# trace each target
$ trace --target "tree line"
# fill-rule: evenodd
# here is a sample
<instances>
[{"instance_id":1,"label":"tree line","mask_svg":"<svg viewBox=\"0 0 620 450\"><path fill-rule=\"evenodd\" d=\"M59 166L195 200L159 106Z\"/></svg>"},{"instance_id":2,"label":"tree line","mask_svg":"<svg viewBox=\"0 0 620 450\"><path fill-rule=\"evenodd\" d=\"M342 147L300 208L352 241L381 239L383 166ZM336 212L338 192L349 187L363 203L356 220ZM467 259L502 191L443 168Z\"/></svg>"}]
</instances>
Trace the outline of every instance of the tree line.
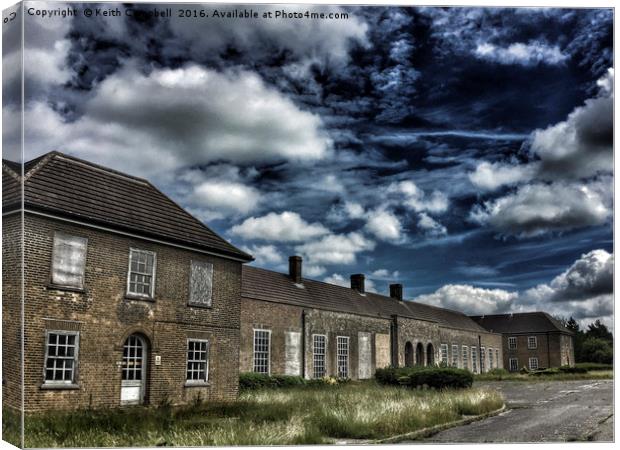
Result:
<instances>
[{"instance_id":1,"label":"tree line","mask_svg":"<svg viewBox=\"0 0 620 450\"><path fill-rule=\"evenodd\" d=\"M556 318L567 328L574 332L574 347L575 363L588 362L609 364L613 364L613 336L611 331L598 319L594 322L588 325L585 330L582 330L578 322L572 317L568 319L560 317Z\"/></svg>"}]
</instances>

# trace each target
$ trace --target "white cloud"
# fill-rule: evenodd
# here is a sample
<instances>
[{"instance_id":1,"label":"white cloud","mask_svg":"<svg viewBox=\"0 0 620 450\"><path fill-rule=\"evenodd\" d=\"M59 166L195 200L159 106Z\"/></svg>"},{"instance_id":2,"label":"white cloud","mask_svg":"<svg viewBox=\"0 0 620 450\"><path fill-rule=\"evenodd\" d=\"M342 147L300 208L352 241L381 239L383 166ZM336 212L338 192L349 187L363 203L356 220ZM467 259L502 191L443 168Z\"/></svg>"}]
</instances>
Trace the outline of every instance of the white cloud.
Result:
<instances>
[{"instance_id":1,"label":"white cloud","mask_svg":"<svg viewBox=\"0 0 620 450\"><path fill-rule=\"evenodd\" d=\"M271 212L263 217L253 217L246 219L243 223L233 226L231 230L232 234L240 236L246 239L266 240L280 242L298 242L318 237L329 233L329 230L319 223L314 223L310 224L303 220L299 214L294 212L286 211L281 213Z\"/></svg>"},{"instance_id":2,"label":"white cloud","mask_svg":"<svg viewBox=\"0 0 620 450\"><path fill-rule=\"evenodd\" d=\"M307 265L303 268L304 276L313 277L318 277L322 275L326 272L326 268L322 266L314 265Z\"/></svg>"},{"instance_id":3,"label":"white cloud","mask_svg":"<svg viewBox=\"0 0 620 450\"><path fill-rule=\"evenodd\" d=\"M236 163L250 163L258 161L292 160L296 161L313 160L325 157L330 153L331 141L324 132L319 116L300 110L292 101L275 89L266 85L256 73L245 71L229 71L221 73L195 65L190 65L176 69L158 69L145 76L130 60L124 68L104 80L97 88L92 98L85 103L83 116L73 122L67 122L46 104L34 103L26 110L26 146L33 157L53 149L60 149L92 161L131 173L150 176L187 166L221 160ZM14 133L8 142L17 145L19 136Z\"/></svg>"},{"instance_id":4,"label":"white cloud","mask_svg":"<svg viewBox=\"0 0 620 450\"><path fill-rule=\"evenodd\" d=\"M244 251L252 255L255 259L255 263L260 266L263 265L271 265L271 266L283 263L284 259L282 254L278 250L275 246L271 245L256 245L248 247L241 247Z\"/></svg>"},{"instance_id":5,"label":"white cloud","mask_svg":"<svg viewBox=\"0 0 620 450\"><path fill-rule=\"evenodd\" d=\"M447 231L446 227L436 221L429 216L425 213L419 213L418 228L422 230L427 236L432 237L441 237L447 235Z\"/></svg>"},{"instance_id":6,"label":"white cloud","mask_svg":"<svg viewBox=\"0 0 620 450\"><path fill-rule=\"evenodd\" d=\"M192 193L188 199L193 207L204 207L224 214L235 213L247 214L256 208L261 201L261 196L259 191L253 187L234 182L220 181L206 181L195 186Z\"/></svg>"},{"instance_id":7,"label":"white cloud","mask_svg":"<svg viewBox=\"0 0 620 450\"><path fill-rule=\"evenodd\" d=\"M399 242L402 238L403 230L402 225L398 217L389 211L379 208L368 213L367 218L366 229L380 240L391 242Z\"/></svg>"},{"instance_id":8,"label":"white cloud","mask_svg":"<svg viewBox=\"0 0 620 450\"><path fill-rule=\"evenodd\" d=\"M362 234L358 232L350 232L352 233L338 235L330 234L316 241L312 241L298 246L294 249L308 260L310 264L342 264L346 265L355 263L357 254L366 251L372 251L375 247L375 242L368 239Z\"/></svg>"},{"instance_id":9,"label":"white cloud","mask_svg":"<svg viewBox=\"0 0 620 450\"><path fill-rule=\"evenodd\" d=\"M488 289L480 288L469 285L455 285L449 284L442 287L432 294L420 295L413 300L422 303L460 311L470 315L502 313L510 310L515 304L518 297L518 293L505 291L500 289Z\"/></svg>"},{"instance_id":10,"label":"white cloud","mask_svg":"<svg viewBox=\"0 0 620 450\"><path fill-rule=\"evenodd\" d=\"M613 69L609 69L606 75L598 81L599 93L597 97L586 100L584 105L574 109L565 120L542 130L537 130L532 134L530 152L541 160L539 177L546 179L553 179L577 177L581 178L590 176L600 173L613 173L613 83L614 73Z\"/></svg>"},{"instance_id":11,"label":"white cloud","mask_svg":"<svg viewBox=\"0 0 620 450\"><path fill-rule=\"evenodd\" d=\"M537 164L530 164L524 165L505 163L490 163L486 161L478 164L474 172L470 173L468 176L470 180L475 186L484 190L492 191L504 185L513 185L531 180L534 176L537 168Z\"/></svg>"},{"instance_id":12,"label":"white cloud","mask_svg":"<svg viewBox=\"0 0 620 450\"><path fill-rule=\"evenodd\" d=\"M479 43L474 51L474 55L479 58L507 65L516 64L527 66L535 65L540 63L550 65L557 65L563 63L569 56L562 53L558 45L550 46L544 43L536 41L531 41L528 43L513 43L506 47L499 47L493 44L487 42L483 43Z\"/></svg>"},{"instance_id":13,"label":"white cloud","mask_svg":"<svg viewBox=\"0 0 620 450\"><path fill-rule=\"evenodd\" d=\"M477 205L472 210L470 216L471 220L480 224L487 224L505 234L526 237L539 235L552 231L560 231L589 226L601 225L611 217L611 180L604 180L585 184L560 182L549 184L534 184L522 186L515 192L506 196Z\"/></svg>"},{"instance_id":14,"label":"white cloud","mask_svg":"<svg viewBox=\"0 0 620 450\"><path fill-rule=\"evenodd\" d=\"M379 280L392 280L397 279L401 276L400 275L399 271L395 271L391 272L387 269L378 269L369 274L369 278L371 278Z\"/></svg>"},{"instance_id":15,"label":"white cloud","mask_svg":"<svg viewBox=\"0 0 620 450\"><path fill-rule=\"evenodd\" d=\"M387 194L395 193L403 195L402 204L405 206L417 212L442 213L446 211L449 204L447 196L441 192L437 191L433 191L430 195L419 189L415 183L411 181L400 181L402 182L392 183L386 189Z\"/></svg>"},{"instance_id":16,"label":"white cloud","mask_svg":"<svg viewBox=\"0 0 620 450\"><path fill-rule=\"evenodd\" d=\"M327 283L349 288L351 287L350 280L341 275L337 273L333 273L333 274L323 279L323 281ZM376 287L373 281L367 278L365 280L365 291L368 292L377 293Z\"/></svg>"}]
</instances>

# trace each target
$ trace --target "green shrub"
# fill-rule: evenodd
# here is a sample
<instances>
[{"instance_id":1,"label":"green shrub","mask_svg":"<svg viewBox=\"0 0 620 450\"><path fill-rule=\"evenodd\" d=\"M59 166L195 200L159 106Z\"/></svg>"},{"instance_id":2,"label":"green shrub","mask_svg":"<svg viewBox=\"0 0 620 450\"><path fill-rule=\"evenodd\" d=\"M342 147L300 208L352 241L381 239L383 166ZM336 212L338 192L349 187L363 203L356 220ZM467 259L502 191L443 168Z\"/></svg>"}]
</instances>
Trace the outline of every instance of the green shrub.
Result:
<instances>
[{"instance_id":1,"label":"green shrub","mask_svg":"<svg viewBox=\"0 0 620 450\"><path fill-rule=\"evenodd\" d=\"M247 373L241 373L239 377L239 387L243 390L249 390L265 388L276 388L301 386L306 384L306 380L299 376L275 375L272 376L264 374L249 372Z\"/></svg>"},{"instance_id":2,"label":"green shrub","mask_svg":"<svg viewBox=\"0 0 620 450\"><path fill-rule=\"evenodd\" d=\"M541 376L556 375L560 373L559 369L555 368L550 368L546 369L542 369L536 370L529 372L530 377L531 376Z\"/></svg>"},{"instance_id":3,"label":"green shrub","mask_svg":"<svg viewBox=\"0 0 620 450\"><path fill-rule=\"evenodd\" d=\"M420 369L416 367L397 367L399 368L390 367L381 369L377 369L375 373L375 378L380 384L391 385L397 385L401 384L399 380L403 377L407 377L416 370Z\"/></svg>"},{"instance_id":4,"label":"green shrub","mask_svg":"<svg viewBox=\"0 0 620 450\"><path fill-rule=\"evenodd\" d=\"M587 373L588 371L589 370L583 367L578 367L562 366L558 368L558 371L562 373Z\"/></svg>"},{"instance_id":5,"label":"green shrub","mask_svg":"<svg viewBox=\"0 0 620 450\"><path fill-rule=\"evenodd\" d=\"M579 363L575 364L575 368L582 368L588 371L614 370L613 369L613 364L593 363L585 362L587 363Z\"/></svg>"},{"instance_id":6,"label":"green shrub","mask_svg":"<svg viewBox=\"0 0 620 450\"><path fill-rule=\"evenodd\" d=\"M412 387L419 387L426 386L437 389L454 388L458 389L471 387L474 379L473 374L467 370L454 368L431 368L427 368L414 371L409 377L409 381L408 385Z\"/></svg>"}]
</instances>

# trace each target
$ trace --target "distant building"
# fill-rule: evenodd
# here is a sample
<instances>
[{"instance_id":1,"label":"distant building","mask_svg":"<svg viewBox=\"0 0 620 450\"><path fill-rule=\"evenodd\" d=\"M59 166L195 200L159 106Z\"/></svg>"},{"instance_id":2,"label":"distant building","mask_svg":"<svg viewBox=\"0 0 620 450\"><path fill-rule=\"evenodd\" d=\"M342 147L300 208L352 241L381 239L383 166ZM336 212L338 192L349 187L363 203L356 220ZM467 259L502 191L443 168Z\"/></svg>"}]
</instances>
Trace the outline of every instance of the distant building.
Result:
<instances>
[{"instance_id":1,"label":"distant building","mask_svg":"<svg viewBox=\"0 0 620 450\"><path fill-rule=\"evenodd\" d=\"M392 366L436 365L441 363L479 373L502 366L501 335L487 331L470 318L459 312L403 300L401 284L390 285L390 297L366 291L364 274L352 275L350 288L307 279L302 276L302 259L296 255L289 259L289 274L284 274L248 266L243 266L241 314L240 371L273 374L300 375L310 379L328 376L362 379L371 378L377 368Z\"/></svg>"},{"instance_id":2,"label":"distant building","mask_svg":"<svg viewBox=\"0 0 620 450\"><path fill-rule=\"evenodd\" d=\"M574 366L574 355L573 332L565 327L557 320L545 312L531 312L529 313L521 313L494 315L472 316L473 320L489 331L502 334L504 367L511 371L517 371L524 367L531 370L569 365Z\"/></svg>"},{"instance_id":3,"label":"distant building","mask_svg":"<svg viewBox=\"0 0 620 450\"><path fill-rule=\"evenodd\" d=\"M135 404L186 403L198 396L207 400L235 399L238 392L241 266L252 258L214 233L146 181L53 151L25 164L23 178L20 165L3 160L3 346L3 399L6 406L21 408L21 362L24 368L24 406L26 411L69 408L106 407ZM23 324L21 318L21 270L22 236L24 285ZM21 195L22 180L24 192L23 205Z\"/></svg>"}]
</instances>

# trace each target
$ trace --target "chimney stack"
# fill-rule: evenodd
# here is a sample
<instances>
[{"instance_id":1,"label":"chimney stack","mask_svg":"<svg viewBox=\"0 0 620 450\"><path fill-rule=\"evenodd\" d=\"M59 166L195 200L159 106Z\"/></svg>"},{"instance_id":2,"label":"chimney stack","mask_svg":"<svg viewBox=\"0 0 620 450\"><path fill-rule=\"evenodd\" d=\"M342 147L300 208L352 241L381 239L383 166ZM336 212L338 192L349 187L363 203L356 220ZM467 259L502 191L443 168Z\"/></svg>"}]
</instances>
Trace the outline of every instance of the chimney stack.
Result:
<instances>
[{"instance_id":1,"label":"chimney stack","mask_svg":"<svg viewBox=\"0 0 620 450\"><path fill-rule=\"evenodd\" d=\"M390 284L390 297L395 299L399 301L403 301L403 288L402 284Z\"/></svg>"},{"instance_id":2,"label":"chimney stack","mask_svg":"<svg viewBox=\"0 0 620 450\"><path fill-rule=\"evenodd\" d=\"M299 256L289 256L289 275L292 280L297 284L302 284L302 258Z\"/></svg>"},{"instance_id":3,"label":"chimney stack","mask_svg":"<svg viewBox=\"0 0 620 450\"><path fill-rule=\"evenodd\" d=\"M351 288L358 291L360 293L364 294L365 292L365 278L364 274L354 274L350 276L351 284Z\"/></svg>"}]
</instances>

